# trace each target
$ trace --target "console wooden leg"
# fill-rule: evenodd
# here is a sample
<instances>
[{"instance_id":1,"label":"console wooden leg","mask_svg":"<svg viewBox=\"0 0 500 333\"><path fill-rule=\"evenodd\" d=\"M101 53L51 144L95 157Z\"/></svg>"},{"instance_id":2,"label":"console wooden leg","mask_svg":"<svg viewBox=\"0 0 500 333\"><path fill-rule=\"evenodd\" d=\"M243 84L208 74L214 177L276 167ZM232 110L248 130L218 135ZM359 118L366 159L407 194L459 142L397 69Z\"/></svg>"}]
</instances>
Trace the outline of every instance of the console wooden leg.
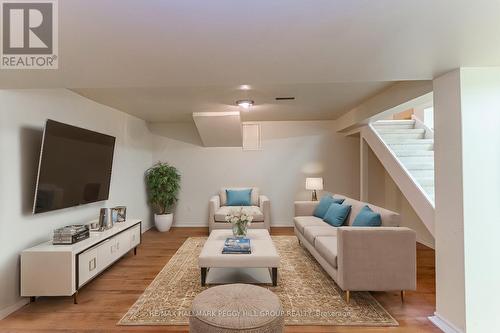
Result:
<instances>
[{"instance_id":1,"label":"console wooden leg","mask_svg":"<svg viewBox=\"0 0 500 333\"><path fill-rule=\"evenodd\" d=\"M134 255L137 255L137 247L134 247Z\"/></svg>"},{"instance_id":2,"label":"console wooden leg","mask_svg":"<svg viewBox=\"0 0 500 333\"><path fill-rule=\"evenodd\" d=\"M278 274L278 269L277 267L273 267L272 270L272 282L273 286L277 286Z\"/></svg>"},{"instance_id":3,"label":"console wooden leg","mask_svg":"<svg viewBox=\"0 0 500 333\"><path fill-rule=\"evenodd\" d=\"M405 293L405 292L403 289L400 294L401 298L401 302L404 303Z\"/></svg>"},{"instance_id":4,"label":"console wooden leg","mask_svg":"<svg viewBox=\"0 0 500 333\"><path fill-rule=\"evenodd\" d=\"M206 278L207 272L207 268L203 267L201 269L201 286L205 286L206 284Z\"/></svg>"},{"instance_id":5,"label":"console wooden leg","mask_svg":"<svg viewBox=\"0 0 500 333\"><path fill-rule=\"evenodd\" d=\"M36 296L31 296L30 299L30 303L36 302Z\"/></svg>"},{"instance_id":6,"label":"console wooden leg","mask_svg":"<svg viewBox=\"0 0 500 333\"><path fill-rule=\"evenodd\" d=\"M78 291L76 291L73 295L73 300L74 304L78 304Z\"/></svg>"},{"instance_id":7,"label":"console wooden leg","mask_svg":"<svg viewBox=\"0 0 500 333\"><path fill-rule=\"evenodd\" d=\"M346 303L348 303L349 305L350 301L350 292L348 289L345 293L346 299Z\"/></svg>"}]
</instances>

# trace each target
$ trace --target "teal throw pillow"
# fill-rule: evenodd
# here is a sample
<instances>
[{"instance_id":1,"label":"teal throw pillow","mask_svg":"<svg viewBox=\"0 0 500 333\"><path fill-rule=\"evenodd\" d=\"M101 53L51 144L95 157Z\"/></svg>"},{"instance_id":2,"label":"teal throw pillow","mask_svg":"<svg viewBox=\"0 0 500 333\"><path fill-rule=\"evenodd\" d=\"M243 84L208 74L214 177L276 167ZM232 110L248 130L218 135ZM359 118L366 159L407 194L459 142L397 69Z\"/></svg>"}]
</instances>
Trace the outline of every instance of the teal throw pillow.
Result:
<instances>
[{"instance_id":1,"label":"teal throw pillow","mask_svg":"<svg viewBox=\"0 0 500 333\"><path fill-rule=\"evenodd\" d=\"M332 203L330 206L323 219L324 221L333 226L338 227L342 226L346 220L349 214L351 209L351 205L347 205L335 203Z\"/></svg>"},{"instance_id":2,"label":"teal throw pillow","mask_svg":"<svg viewBox=\"0 0 500 333\"><path fill-rule=\"evenodd\" d=\"M360 211L354 220L352 226L356 226L373 227L381 226L382 223L380 214L373 211L369 206L365 205Z\"/></svg>"},{"instance_id":3,"label":"teal throw pillow","mask_svg":"<svg viewBox=\"0 0 500 333\"><path fill-rule=\"evenodd\" d=\"M330 195L326 195L321 198L313 213L313 216L323 219L330 206L332 203L336 203L341 204L345 199L334 198L334 197Z\"/></svg>"},{"instance_id":4,"label":"teal throw pillow","mask_svg":"<svg viewBox=\"0 0 500 333\"><path fill-rule=\"evenodd\" d=\"M227 189L229 190L226 190L227 202L227 206L251 206L251 195L252 189L232 190Z\"/></svg>"}]
</instances>

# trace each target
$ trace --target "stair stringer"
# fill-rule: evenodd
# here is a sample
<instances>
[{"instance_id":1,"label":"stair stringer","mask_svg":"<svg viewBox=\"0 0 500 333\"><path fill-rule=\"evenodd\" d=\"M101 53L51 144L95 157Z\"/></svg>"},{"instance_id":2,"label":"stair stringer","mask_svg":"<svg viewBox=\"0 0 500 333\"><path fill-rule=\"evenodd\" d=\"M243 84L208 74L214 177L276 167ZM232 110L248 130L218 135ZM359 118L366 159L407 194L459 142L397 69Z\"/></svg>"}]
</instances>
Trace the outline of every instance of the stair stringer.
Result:
<instances>
[{"instance_id":1,"label":"stair stringer","mask_svg":"<svg viewBox=\"0 0 500 333\"><path fill-rule=\"evenodd\" d=\"M381 138L371 124L361 129L361 139L365 140L386 170L410 204L431 234L434 236L435 224L434 218L435 214L435 209L434 205L427 196L424 189L418 183Z\"/></svg>"}]
</instances>

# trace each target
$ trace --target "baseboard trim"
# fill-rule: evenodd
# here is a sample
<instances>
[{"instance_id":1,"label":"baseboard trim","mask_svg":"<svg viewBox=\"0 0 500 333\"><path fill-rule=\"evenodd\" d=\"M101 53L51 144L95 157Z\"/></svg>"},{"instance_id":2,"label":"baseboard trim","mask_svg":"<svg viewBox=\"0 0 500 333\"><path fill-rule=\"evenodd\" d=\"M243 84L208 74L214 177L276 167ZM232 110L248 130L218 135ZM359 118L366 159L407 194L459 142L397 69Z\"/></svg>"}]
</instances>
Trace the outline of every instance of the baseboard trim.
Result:
<instances>
[{"instance_id":1,"label":"baseboard trim","mask_svg":"<svg viewBox=\"0 0 500 333\"><path fill-rule=\"evenodd\" d=\"M12 305L0 310L0 320L4 319L5 318L9 315L18 310L24 306L29 303L29 299L25 298L22 298L22 299Z\"/></svg>"},{"instance_id":2,"label":"baseboard trim","mask_svg":"<svg viewBox=\"0 0 500 333\"><path fill-rule=\"evenodd\" d=\"M440 329L445 333L463 333L463 332L448 321L435 312L433 316L429 316L428 318L434 325Z\"/></svg>"},{"instance_id":3,"label":"baseboard trim","mask_svg":"<svg viewBox=\"0 0 500 333\"><path fill-rule=\"evenodd\" d=\"M176 222L178 223L174 223L173 227L207 227L208 229L208 223L190 222ZM271 224L271 227L293 227L293 224L289 223L275 223Z\"/></svg>"},{"instance_id":4,"label":"baseboard trim","mask_svg":"<svg viewBox=\"0 0 500 333\"><path fill-rule=\"evenodd\" d=\"M173 224L173 227L182 227L180 228L187 227L207 227L208 229L208 223L190 222L178 222Z\"/></svg>"},{"instance_id":5,"label":"baseboard trim","mask_svg":"<svg viewBox=\"0 0 500 333\"><path fill-rule=\"evenodd\" d=\"M280 228L281 227L292 227L295 225L288 223L274 223L276 224L271 224L271 227L276 227Z\"/></svg>"}]
</instances>

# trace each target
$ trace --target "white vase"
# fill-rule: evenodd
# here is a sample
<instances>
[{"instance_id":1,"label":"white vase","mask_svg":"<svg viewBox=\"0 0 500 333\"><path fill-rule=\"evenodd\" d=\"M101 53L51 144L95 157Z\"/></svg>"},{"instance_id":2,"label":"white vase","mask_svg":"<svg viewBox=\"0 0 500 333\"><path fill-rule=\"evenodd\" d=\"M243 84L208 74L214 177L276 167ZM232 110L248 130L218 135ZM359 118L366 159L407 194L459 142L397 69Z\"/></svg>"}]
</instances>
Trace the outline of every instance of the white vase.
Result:
<instances>
[{"instance_id":1,"label":"white vase","mask_svg":"<svg viewBox=\"0 0 500 333\"><path fill-rule=\"evenodd\" d=\"M162 232L166 232L169 231L172 225L173 219L173 214L160 214L162 215L155 214L154 217L155 225L158 231Z\"/></svg>"}]
</instances>

